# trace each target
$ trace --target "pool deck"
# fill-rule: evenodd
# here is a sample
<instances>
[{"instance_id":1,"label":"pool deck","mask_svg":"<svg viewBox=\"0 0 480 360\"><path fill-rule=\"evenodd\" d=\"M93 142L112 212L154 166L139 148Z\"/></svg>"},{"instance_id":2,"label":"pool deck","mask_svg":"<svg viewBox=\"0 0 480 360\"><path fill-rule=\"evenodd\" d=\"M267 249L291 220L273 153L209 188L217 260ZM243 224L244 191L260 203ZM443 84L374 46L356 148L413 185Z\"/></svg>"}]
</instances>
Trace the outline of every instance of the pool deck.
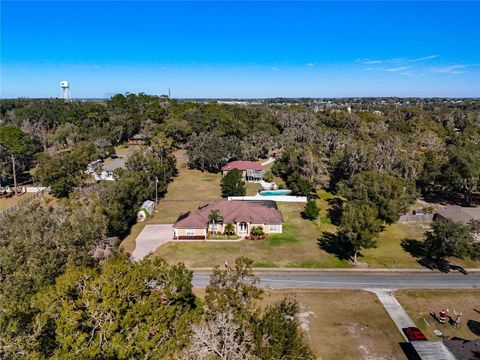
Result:
<instances>
[{"instance_id":1,"label":"pool deck","mask_svg":"<svg viewBox=\"0 0 480 360\"><path fill-rule=\"evenodd\" d=\"M305 196L301 196L281 195L265 196L258 194L257 194L253 196L238 196L228 197L228 200L247 200L245 201L254 200L270 200L278 202L289 202L306 203L307 201L307 197Z\"/></svg>"}]
</instances>

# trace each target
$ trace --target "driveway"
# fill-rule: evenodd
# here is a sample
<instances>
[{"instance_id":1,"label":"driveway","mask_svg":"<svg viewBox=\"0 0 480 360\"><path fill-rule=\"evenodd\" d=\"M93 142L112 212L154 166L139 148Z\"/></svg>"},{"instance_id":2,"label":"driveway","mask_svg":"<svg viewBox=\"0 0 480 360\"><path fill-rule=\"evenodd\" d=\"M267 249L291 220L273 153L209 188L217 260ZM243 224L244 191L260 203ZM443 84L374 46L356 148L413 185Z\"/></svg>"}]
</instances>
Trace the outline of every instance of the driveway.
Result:
<instances>
[{"instance_id":1,"label":"driveway","mask_svg":"<svg viewBox=\"0 0 480 360\"><path fill-rule=\"evenodd\" d=\"M152 252L161 245L173 239L173 224L155 224L153 225L146 225L137 237L136 240L136 246L131 256L131 260L140 260Z\"/></svg>"}]
</instances>

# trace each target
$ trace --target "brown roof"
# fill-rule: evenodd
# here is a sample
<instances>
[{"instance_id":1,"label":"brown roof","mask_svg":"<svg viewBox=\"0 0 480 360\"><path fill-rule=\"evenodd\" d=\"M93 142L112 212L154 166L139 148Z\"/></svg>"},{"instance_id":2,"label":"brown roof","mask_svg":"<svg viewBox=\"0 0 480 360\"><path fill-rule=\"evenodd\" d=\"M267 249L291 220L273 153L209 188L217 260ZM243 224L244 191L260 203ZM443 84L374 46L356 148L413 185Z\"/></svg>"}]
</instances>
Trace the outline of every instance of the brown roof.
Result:
<instances>
[{"instance_id":1,"label":"brown roof","mask_svg":"<svg viewBox=\"0 0 480 360\"><path fill-rule=\"evenodd\" d=\"M444 218L449 219L453 221L462 223L467 224L472 220L480 220L480 207L467 207L453 206L449 206L438 210L437 214Z\"/></svg>"},{"instance_id":2,"label":"brown roof","mask_svg":"<svg viewBox=\"0 0 480 360\"><path fill-rule=\"evenodd\" d=\"M256 224L283 224L283 218L281 212L277 209L268 207L262 204L245 201L237 201L221 200L219 201L205 205L192 212L181 215L174 224L174 228L207 228L208 222L208 216L212 210L218 210L223 218L223 223L232 223L241 221L250 222Z\"/></svg>"},{"instance_id":3,"label":"brown roof","mask_svg":"<svg viewBox=\"0 0 480 360\"><path fill-rule=\"evenodd\" d=\"M262 165L261 164L257 162L247 161L232 161L223 166L221 170L224 171L229 171L235 169L241 170L242 171L251 170L262 171L263 169Z\"/></svg>"}]
</instances>

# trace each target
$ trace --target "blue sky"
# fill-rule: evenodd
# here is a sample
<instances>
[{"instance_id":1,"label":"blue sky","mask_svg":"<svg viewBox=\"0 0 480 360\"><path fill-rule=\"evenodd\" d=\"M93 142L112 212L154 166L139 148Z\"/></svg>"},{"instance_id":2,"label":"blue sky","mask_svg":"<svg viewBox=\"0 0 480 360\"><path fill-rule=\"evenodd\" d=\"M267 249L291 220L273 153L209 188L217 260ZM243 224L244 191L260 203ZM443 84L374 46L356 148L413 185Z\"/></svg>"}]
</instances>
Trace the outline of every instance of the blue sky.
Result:
<instances>
[{"instance_id":1,"label":"blue sky","mask_svg":"<svg viewBox=\"0 0 480 360\"><path fill-rule=\"evenodd\" d=\"M480 2L171 2L112 2L45 2L1 1L1 97L56 97L60 95L59 81L69 80L73 97L106 97L118 92L145 92L151 94L165 94L171 87L172 97L270 97L425 96L480 97Z\"/></svg>"}]
</instances>

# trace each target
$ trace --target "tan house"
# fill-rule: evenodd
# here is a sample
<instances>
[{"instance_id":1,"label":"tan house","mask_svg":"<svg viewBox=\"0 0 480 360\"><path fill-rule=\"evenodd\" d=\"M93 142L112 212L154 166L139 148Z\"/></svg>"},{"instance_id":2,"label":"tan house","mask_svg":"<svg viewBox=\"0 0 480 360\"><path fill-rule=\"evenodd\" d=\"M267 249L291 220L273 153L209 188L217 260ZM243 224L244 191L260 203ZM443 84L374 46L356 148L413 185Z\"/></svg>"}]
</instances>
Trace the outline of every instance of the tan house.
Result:
<instances>
[{"instance_id":1,"label":"tan house","mask_svg":"<svg viewBox=\"0 0 480 360\"><path fill-rule=\"evenodd\" d=\"M220 200L200 207L197 210L180 215L174 225L174 240L201 240L206 239L208 232L216 232L222 234L225 228L225 225L230 223L234 225L235 235L245 236L249 236L252 228L256 226L262 227L265 234L278 233L282 233L283 219L281 212L267 203L261 203L249 201ZM215 223L209 220L209 215L213 210L217 210L222 220Z\"/></svg>"}]
</instances>

